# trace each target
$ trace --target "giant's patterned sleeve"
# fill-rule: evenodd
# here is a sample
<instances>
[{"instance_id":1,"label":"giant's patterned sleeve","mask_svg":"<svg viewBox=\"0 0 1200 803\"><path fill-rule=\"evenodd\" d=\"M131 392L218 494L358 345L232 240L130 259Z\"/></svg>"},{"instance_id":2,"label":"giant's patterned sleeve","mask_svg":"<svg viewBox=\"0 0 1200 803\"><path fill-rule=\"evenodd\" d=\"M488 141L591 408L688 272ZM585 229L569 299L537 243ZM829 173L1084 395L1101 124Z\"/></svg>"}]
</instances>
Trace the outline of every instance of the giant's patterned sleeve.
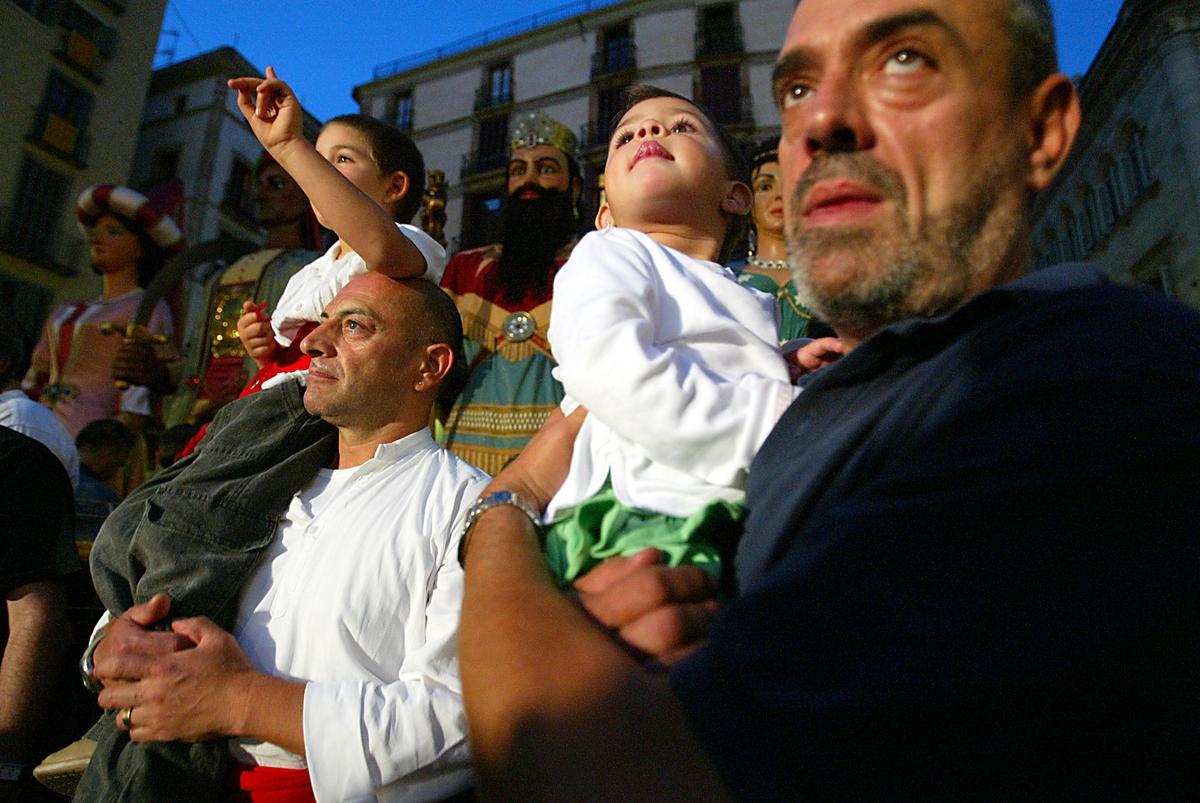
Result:
<instances>
[{"instance_id":1,"label":"giant's patterned sleeve","mask_svg":"<svg viewBox=\"0 0 1200 803\"><path fill-rule=\"evenodd\" d=\"M684 343L662 341L663 287L649 252L635 238L586 236L556 278L549 339L559 364L555 372L568 394L619 435L641 448L654 460L715 484L734 487L743 484L747 466L783 411L796 396L789 382L748 371L733 380L710 371L702 355ZM737 325L713 313L713 327Z\"/></svg>"}]
</instances>

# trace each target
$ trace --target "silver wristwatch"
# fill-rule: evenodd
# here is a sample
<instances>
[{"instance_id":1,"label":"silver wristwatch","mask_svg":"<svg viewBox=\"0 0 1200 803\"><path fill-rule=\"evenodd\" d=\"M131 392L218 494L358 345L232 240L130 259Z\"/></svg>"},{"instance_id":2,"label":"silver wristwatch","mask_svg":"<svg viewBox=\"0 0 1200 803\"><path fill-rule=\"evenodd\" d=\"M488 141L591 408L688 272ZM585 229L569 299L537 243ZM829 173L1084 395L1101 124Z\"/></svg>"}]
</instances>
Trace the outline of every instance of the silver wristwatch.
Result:
<instances>
[{"instance_id":1,"label":"silver wristwatch","mask_svg":"<svg viewBox=\"0 0 1200 803\"><path fill-rule=\"evenodd\" d=\"M459 565L463 564L469 532L479 517L486 511L496 506L507 505L514 507L527 516L533 524L540 537L541 533L541 514L535 505L520 495L512 491L498 491L481 496L469 509L464 524L458 552Z\"/></svg>"},{"instance_id":2,"label":"silver wristwatch","mask_svg":"<svg viewBox=\"0 0 1200 803\"><path fill-rule=\"evenodd\" d=\"M101 685L94 676L94 653L100 642L106 634L102 628L91 640L80 661L79 668L82 681L85 688L93 694L98 694L101 689Z\"/></svg>"}]
</instances>

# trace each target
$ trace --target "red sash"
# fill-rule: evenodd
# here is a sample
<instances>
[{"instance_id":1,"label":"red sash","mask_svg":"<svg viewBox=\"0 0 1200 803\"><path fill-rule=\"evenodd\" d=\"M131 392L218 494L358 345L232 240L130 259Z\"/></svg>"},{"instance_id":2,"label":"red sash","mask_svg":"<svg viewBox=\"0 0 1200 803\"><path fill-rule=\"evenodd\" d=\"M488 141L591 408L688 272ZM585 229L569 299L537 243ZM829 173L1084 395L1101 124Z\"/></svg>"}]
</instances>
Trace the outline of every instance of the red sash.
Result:
<instances>
[{"instance_id":1,"label":"red sash","mask_svg":"<svg viewBox=\"0 0 1200 803\"><path fill-rule=\"evenodd\" d=\"M226 787L231 791L230 799L242 803L316 803L308 770L236 764L229 770Z\"/></svg>"}]
</instances>

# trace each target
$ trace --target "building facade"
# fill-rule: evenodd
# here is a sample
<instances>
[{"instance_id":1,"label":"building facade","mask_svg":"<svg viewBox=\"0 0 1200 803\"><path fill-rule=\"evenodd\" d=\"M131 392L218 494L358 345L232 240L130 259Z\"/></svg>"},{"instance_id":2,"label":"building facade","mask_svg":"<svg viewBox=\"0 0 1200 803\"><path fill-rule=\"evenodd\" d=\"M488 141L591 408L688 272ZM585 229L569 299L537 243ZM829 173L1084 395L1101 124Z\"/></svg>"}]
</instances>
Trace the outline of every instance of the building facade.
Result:
<instances>
[{"instance_id":1,"label":"building facade","mask_svg":"<svg viewBox=\"0 0 1200 803\"><path fill-rule=\"evenodd\" d=\"M0 314L12 315L31 334L54 303L93 295L99 291L99 280L87 266L87 250L74 222L75 199L89 185L127 181L166 0L0 0L0 50L4 55L4 80L0 82L0 247Z\"/></svg>"},{"instance_id":2,"label":"building facade","mask_svg":"<svg viewBox=\"0 0 1200 803\"><path fill-rule=\"evenodd\" d=\"M611 121L624 88L634 82L651 83L695 99L707 106L739 139L748 142L779 134L779 118L772 98L771 71L795 5L795 0L625 0L619 3L584 0L413 57L377 67L374 80L356 87L353 94L363 112L408 129L430 168L444 170L448 186L446 235L453 251L499 240L499 208L504 189L510 122L519 114L540 110L578 131L585 184L594 211L600 190Z\"/></svg>"},{"instance_id":3,"label":"building facade","mask_svg":"<svg viewBox=\"0 0 1200 803\"><path fill-rule=\"evenodd\" d=\"M223 233L245 240L261 242L265 239L255 221L254 166L263 150L236 105L236 94L227 87L228 78L264 74L233 48L222 47L154 71L147 95L130 180L134 188L145 190L177 181L181 189L183 203L182 226L187 242L194 244L214 240ZM306 111L304 129L306 137L312 142L319 131L319 122Z\"/></svg>"},{"instance_id":4,"label":"building facade","mask_svg":"<svg viewBox=\"0 0 1200 803\"><path fill-rule=\"evenodd\" d=\"M1052 186L1040 196L1035 211L1034 241L1036 263L1040 266L1071 260L1090 260L1100 265L1115 280L1163 292L1200 308L1200 81L1200 5L1193 0L1126 0L1114 25L1088 72L1077 82L1085 114L1074 152Z\"/></svg>"}]
</instances>

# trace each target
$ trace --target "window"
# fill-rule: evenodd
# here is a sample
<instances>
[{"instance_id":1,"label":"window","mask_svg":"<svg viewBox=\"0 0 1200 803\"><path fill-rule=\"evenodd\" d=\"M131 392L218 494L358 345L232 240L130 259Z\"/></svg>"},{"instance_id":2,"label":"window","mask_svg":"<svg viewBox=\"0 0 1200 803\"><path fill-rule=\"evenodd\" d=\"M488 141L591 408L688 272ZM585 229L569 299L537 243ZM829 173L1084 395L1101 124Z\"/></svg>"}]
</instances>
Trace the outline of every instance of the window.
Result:
<instances>
[{"instance_id":1,"label":"window","mask_svg":"<svg viewBox=\"0 0 1200 803\"><path fill-rule=\"evenodd\" d=\"M1128 145L1125 156L1128 185L1132 191L1132 195L1134 199L1140 198L1149 188L1151 182L1143 145L1143 134L1139 129L1133 128L1130 133Z\"/></svg>"},{"instance_id":2,"label":"window","mask_svg":"<svg viewBox=\"0 0 1200 803\"><path fill-rule=\"evenodd\" d=\"M53 24L58 10L58 3L54 0L12 0L16 5L24 10L39 21L48 24Z\"/></svg>"},{"instance_id":3,"label":"window","mask_svg":"<svg viewBox=\"0 0 1200 803\"><path fill-rule=\"evenodd\" d=\"M76 4L68 3L63 10L60 21L62 28L76 37L68 36L68 43L73 39L86 41L101 55L107 58L112 57L116 43L116 32Z\"/></svg>"},{"instance_id":4,"label":"window","mask_svg":"<svg viewBox=\"0 0 1200 803\"><path fill-rule=\"evenodd\" d=\"M597 94L597 108L596 121L589 129L585 144L589 146L603 144L607 145L613 129L613 119L623 106L623 95L629 84L619 84L600 89Z\"/></svg>"},{"instance_id":5,"label":"window","mask_svg":"<svg viewBox=\"0 0 1200 803\"><path fill-rule=\"evenodd\" d=\"M490 170L504 165L508 152L508 117L503 115L484 119L479 121L479 130L476 166L477 171Z\"/></svg>"},{"instance_id":6,"label":"window","mask_svg":"<svg viewBox=\"0 0 1200 803\"><path fill-rule=\"evenodd\" d=\"M17 190L13 200L12 211L4 236L7 248L13 253L33 261L48 261L57 231L69 182L66 177L26 156L22 165Z\"/></svg>"},{"instance_id":7,"label":"window","mask_svg":"<svg viewBox=\"0 0 1200 803\"><path fill-rule=\"evenodd\" d=\"M735 64L713 67L703 67L700 72L700 93L701 103L711 111L717 122L724 125L743 122L740 65Z\"/></svg>"},{"instance_id":8,"label":"window","mask_svg":"<svg viewBox=\"0 0 1200 803\"><path fill-rule=\"evenodd\" d=\"M512 101L512 68L510 63L503 64L494 66L489 69L488 88L488 95L489 105L498 105Z\"/></svg>"},{"instance_id":9,"label":"window","mask_svg":"<svg viewBox=\"0 0 1200 803\"><path fill-rule=\"evenodd\" d=\"M177 147L168 149L156 151L153 157L153 166L147 185L154 186L164 184L177 177L178 165L181 154L181 149Z\"/></svg>"},{"instance_id":10,"label":"window","mask_svg":"<svg viewBox=\"0 0 1200 803\"><path fill-rule=\"evenodd\" d=\"M83 133L89 121L93 102L92 96L69 81L56 71L51 71L47 82L42 104L35 119L34 129L31 135L34 141L66 157L81 161L84 142Z\"/></svg>"},{"instance_id":11,"label":"window","mask_svg":"<svg viewBox=\"0 0 1200 803\"><path fill-rule=\"evenodd\" d=\"M634 51L634 44L628 22L624 24L607 29L601 33L599 51L593 56L592 75L598 75L611 73L633 68L635 64Z\"/></svg>"},{"instance_id":12,"label":"window","mask_svg":"<svg viewBox=\"0 0 1200 803\"><path fill-rule=\"evenodd\" d=\"M411 92L405 92L396 95L394 101L394 109L393 122L396 127L403 131L411 131L413 126L413 97Z\"/></svg>"},{"instance_id":13,"label":"window","mask_svg":"<svg viewBox=\"0 0 1200 803\"><path fill-rule=\"evenodd\" d=\"M742 52L743 48L741 32L733 5L715 5L703 8L700 13L699 24L697 32L697 58L703 58L738 53Z\"/></svg>"},{"instance_id":14,"label":"window","mask_svg":"<svg viewBox=\"0 0 1200 803\"><path fill-rule=\"evenodd\" d=\"M253 170L249 163L235 157L232 164L229 177L225 187L225 192L222 202L222 210L244 219L253 220L255 216L255 208Z\"/></svg>"},{"instance_id":15,"label":"window","mask_svg":"<svg viewBox=\"0 0 1200 803\"><path fill-rule=\"evenodd\" d=\"M1076 261L1083 257L1080 245L1075 216L1068 208L1064 207L1060 211L1060 217L1062 221L1065 239L1064 261Z\"/></svg>"},{"instance_id":16,"label":"window","mask_svg":"<svg viewBox=\"0 0 1200 803\"><path fill-rule=\"evenodd\" d=\"M465 213L461 239L462 248L473 248L502 240L501 210L501 196L497 193L482 195L468 195L465 200Z\"/></svg>"}]
</instances>

